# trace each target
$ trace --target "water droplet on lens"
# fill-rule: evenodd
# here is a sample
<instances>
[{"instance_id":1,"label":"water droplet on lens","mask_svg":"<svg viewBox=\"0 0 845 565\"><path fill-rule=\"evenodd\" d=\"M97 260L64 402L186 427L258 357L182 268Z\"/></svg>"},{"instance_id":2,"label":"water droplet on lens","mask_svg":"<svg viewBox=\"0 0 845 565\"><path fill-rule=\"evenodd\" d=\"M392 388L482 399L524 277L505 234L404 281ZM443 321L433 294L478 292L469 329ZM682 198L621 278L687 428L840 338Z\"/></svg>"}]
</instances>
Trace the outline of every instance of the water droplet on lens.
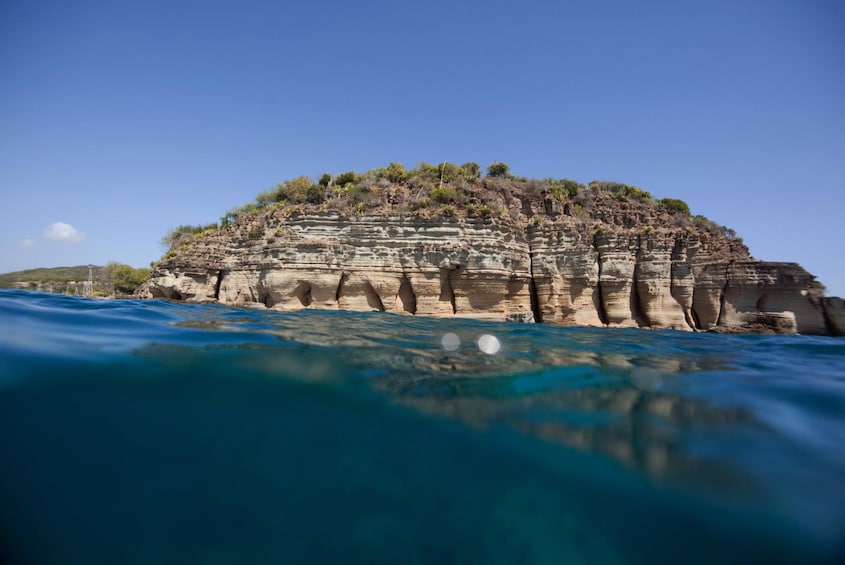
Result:
<instances>
[{"instance_id":1,"label":"water droplet on lens","mask_svg":"<svg viewBox=\"0 0 845 565\"><path fill-rule=\"evenodd\" d=\"M443 349L447 351L455 351L460 347L461 341L458 335L450 332L443 335L441 342Z\"/></svg>"},{"instance_id":2,"label":"water droplet on lens","mask_svg":"<svg viewBox=\"0 0 845 565\"><path fill-rule=\"evenodd\" d=\"M480 336L477 343L480 350L485 353L492 355L497 353L501 347L500 341L494 336L489 334L485 334Z\"/></svg>"}]
</instances>

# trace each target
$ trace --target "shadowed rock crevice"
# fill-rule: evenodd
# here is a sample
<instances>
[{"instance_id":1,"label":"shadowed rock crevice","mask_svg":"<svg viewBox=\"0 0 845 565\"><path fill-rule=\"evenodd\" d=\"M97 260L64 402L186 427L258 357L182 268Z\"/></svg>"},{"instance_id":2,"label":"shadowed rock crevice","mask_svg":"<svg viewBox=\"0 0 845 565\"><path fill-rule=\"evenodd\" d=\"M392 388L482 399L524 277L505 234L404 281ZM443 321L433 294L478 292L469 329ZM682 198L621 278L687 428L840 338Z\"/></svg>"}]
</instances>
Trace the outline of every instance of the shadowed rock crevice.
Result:
<instances>
[{"instance_id":1,"label":"shadowed rock crevice","mask_svg":"<svg viewBox=\"0 0 845 565\"><path fill-rule=\"evenodd\" d=\"M543 319L541 310L539 306L538 292L535 280L532 276L529 280L530 303L534 321L538 323L542 323Z\"/></svg>"},{"instance_id":2,"label":"shadowed rock crevice","mask_svg":"<svg viewBox=\"0 0 845 565\"><path fill-rule=\"evenodd\" d=\"M609 319L604 303L601 280L601 261L599 258L598 267L598 277L599 281L593 291L593 302L596 309L597 316L603 325L609 325Z\"/></svg>"},{"instance_id":3,"label":"shadowed rock crevice","mask_svg":"<svg viewBox=\"0 0 845 565\"><path fill-rule=\"evenodd\" d=\"M265 293L264 295L259 297L260 302L264 304L264 306L268 308L272 308L275 304L275 302L273 298L269 293Z\"/></svg>"},{"instance_id":4,"label":"shadowed rock crevice","mask_svg":"<svg viewBox=\"0 0 845 565\"><path fill-rule=\"evenodd\" d=\"M335 302L339 302L343 295L343 287L345 283L349 276L346 272L341 273L335 293Z\"/></svg>"},{"instance_id":5,"label":"shadowed rock crevice","mask_svg":"<svg viewBox=\"0 0 845 565\"><path fill-rule=\"evenodd\" d=\"M650 327L650 322L647 315L642 308L642 302L640 294L640 283L639 276L641 265L642 256L641 249L641 238L637 238L637 246L636 257L632 277L630 300L630 307L633 318L638 327Z\"/></svg>"},{"instance_id":6,"label":"shadowed rock crevice","mask_svg":"<svg viewBox=\"0 0 845 565\"><path fill-rule=\"evenodd\" d=\"M397 299L401 307L402 311L412 314L415 314L417 309L417 302L415 294L409 278L405 275L403 275L397 295Z\"/></svg>"},{"instance_id":7,"label":"shadowed rock crevice","mask_svg":"<svg viewBox=\"0 0 845 565\"><path fill-rule=\"evenodd\" d=\"M692 297L691 313L697 330L706 331L712 330L716 323L718 318L718 310L716 300L711 301L712 291L701 282L697 282L693 288Z\"/></svg>"},{"instance_id":8,"label":"shadowed rock crevice","mask_svg":"<svg viewBox=\"0 0 845 565\"><path fill-rule=\"evenodd\" d=\"M718 327L723 325L724 321L724 316L726 304L726 298L728 289L730 285L730 265L727 265L725 271L725 282L721 290L719 298L719 311L717 316L715 325Z\"/></svg>"},{"instance_id":9,"label":"shadowed rock crevice","mask_svg":"<svg viewBox=\"0 0 845 565\"><path fill-rule=\"evenodd\" d=\"M691 327L696 330L700 330L704 329L702 326L699 316L694 306L690 309L691 323Z\"/></svg>"},{"instance_id":10,"label":"shadowed rock crevice","mask_svg":"<svg viewBox=\"0 0 845 565\"><path fill-rule=\"evenodd\" d=\"M529 283L530 305L534 321L538 323L542 323L543 319L539 304L538 292L534 272L534 255L531 244L531 237L526 237L528 247L529 269Z\"/></svg>"},{"instance_id":11,"label":"shadowed rock crevice","mask_svg":"<svg viewBox=\"0 0 845 565\"><path fill-rule=\"evenodd\" d=\"M222 283L224 279L225 271L223 270L219 270L217 276L217 280L215 285L214 296L214 300L219 300L221 287Z\"/></svg>"},{"instance_id":12,"label":"shadowed rock crevice","mask_svg":"<svg viewBox=\"0 0 845 565\"><path fill-rule=\"evenodd\" d=\"M270 291L264 283L264 281L260 281L257 287L257 302L262 304L268 308L272 308L276 303Z\"/></svg>"},{"instance_id":13,"label":"shadowed rock crevice","mask_svg":"<svg viewBox=\"0 0 845 565\"><path fill-rule=\"evenodd\" d=\"M364 291L368 305L373 309L384 312L385 308L383 303L379 295L375 289L368 280L364 285Z\"/></svg>"},{"instance_id":14,"label":"shadowed rock crevice","mask_svg":"<svg viewBox=\"0 0 845 565\"><path fill-rule=\"evenodd\" d=\"M449 302L451 307L452 314L456 314L457 310L454 290L451 279L452 271L448 269L440 269L440 295L439 300L445 302Z\"/></svg>"},{"instance_id":15,"label":"shadowed rock crevice","mask_svg":"<svg viewBox=\"0 0 845 565\"><path fill-rule=\"evenodd\" d=\"M609 317L605 305L602 286L602 256L598 246L597 235L593 239L593 249L596 255L597 273L597 282L592 294L592 297L598 318L603 325L609 325Z\"/></svg>"},{"instance_id":16,"label":"shadowed rock crevice","mask_svg":"<svg viewBox=\"0 0 845 565\"><path fill-rule=\"evenodd\" d=\"M310 284L306 282L302 282L294 289L294 294L298 300L299 300L303 307L308 307L312 302L312 289Z\"/></svg>"},{"instance_id":17,"label":"shadowed rock crevice","mask_svg":"<svg viewBox=\"0 0 845 565\"><path fill-rule=\"evenodd\" d=\"M639 263L636 263L633 270L632 281L630 296L630 307L633 318L638 327L650 327L648 319L642 308L639 289L639 279L638 281L640 267Z\"/></svg>"}]
</instances>

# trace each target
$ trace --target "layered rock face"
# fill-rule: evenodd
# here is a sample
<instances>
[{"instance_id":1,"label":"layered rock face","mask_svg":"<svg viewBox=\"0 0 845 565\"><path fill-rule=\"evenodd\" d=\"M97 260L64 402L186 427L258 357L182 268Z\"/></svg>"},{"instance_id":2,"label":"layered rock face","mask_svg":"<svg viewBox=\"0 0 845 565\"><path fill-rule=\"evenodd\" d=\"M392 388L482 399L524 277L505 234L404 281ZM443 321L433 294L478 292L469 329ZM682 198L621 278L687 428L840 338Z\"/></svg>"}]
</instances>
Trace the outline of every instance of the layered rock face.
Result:
<instances>
[{"instance_id":1,"label":"layered rock face","mask_svg":"<svg viewBox=\"0 0 845 565\"><path fill-rule=\"evenodd\" d=\"M310 308L369 310L433 316L453 316L572 325L821 334L841 334L844 327L842 300L823 298L813 288L814 278L797 264L759 262L750 257L746 248L734 240L691 227L627 225L623 221L589 222L562 213L530 223L509 216L480 218L424 218L399 215L342 216L330 213L292 214L276 211L259 214L228 228L191 241L156 267L149 282L138 291L141 297L263 307L286 311Z\"/></svg>"},{"instance_id":2,"label":"layered rock face","mask_svg":"<svg viewBox=\"0 0 845 565\"><path fill-rule=\"evenodd\" d=\"M181 254L160 264L141 296L238 305L257 304L280 310L295 310L308 307L383 311L434 316L461 315L498 320L532 320L530 284L530 259L524 234L507 230L503 226L480 221L459 223L410 221L397 217L342 218L334 215L311 215L288 219L278 215L256 219L253 223L195 241Z\"/></svg>"}]
</instances>

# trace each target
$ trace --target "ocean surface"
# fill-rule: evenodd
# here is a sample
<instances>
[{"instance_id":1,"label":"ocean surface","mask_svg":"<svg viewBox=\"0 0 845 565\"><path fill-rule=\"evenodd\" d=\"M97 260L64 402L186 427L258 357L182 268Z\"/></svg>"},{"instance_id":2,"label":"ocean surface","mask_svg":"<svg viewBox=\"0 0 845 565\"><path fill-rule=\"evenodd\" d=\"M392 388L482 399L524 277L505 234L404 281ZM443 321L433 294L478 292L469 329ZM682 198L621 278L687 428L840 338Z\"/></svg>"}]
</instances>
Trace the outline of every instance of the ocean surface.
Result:
<instances>
[{"instance_id":1,"label":"ocean surface","mask_svg":"<svg viewBox=\"0 0 845 565\"><path fill-rule=\"evenodd\" d=\"M288 313L153 301L113 301L4 290L0 301L0 562L28 564L183 563L837 563L845 556L845 339L799 336L736 336L660 331L557 327L316 310Z\"/></svg>"}]
</instances>

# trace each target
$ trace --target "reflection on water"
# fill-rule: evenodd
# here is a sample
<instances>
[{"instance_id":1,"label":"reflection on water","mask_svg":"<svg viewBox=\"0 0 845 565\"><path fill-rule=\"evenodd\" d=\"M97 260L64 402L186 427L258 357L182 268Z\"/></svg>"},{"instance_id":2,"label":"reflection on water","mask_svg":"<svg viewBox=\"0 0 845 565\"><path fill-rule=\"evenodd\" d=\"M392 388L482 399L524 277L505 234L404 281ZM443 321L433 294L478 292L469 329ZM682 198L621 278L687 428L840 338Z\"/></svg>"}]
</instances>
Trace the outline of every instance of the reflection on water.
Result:
<instances>
[{"instance_id":1,"label":"reflection on water","mask_svg":"<svg viewBox=\"0 0 845 565\"><path fill-rule=\"evenodd\" d=\"M265 373L327 382L353 368L361 383L399 404L427 414L459 421L479 430L506 428L579 450L598 452L659 479L692 482L704 486L715 482L722 491L751 493L754 483L735 462L712 448L704 450L689 439L740 433L756 439L772 431L750 409L716 398L695 395L689 381L692 374L723 375L742 368L742 346L724 347L741 338L685 334L672 332L614 331L523 326L386 316L321 314L267 316L258 323L252 314L228 313L222 317L216 312L211 320L196 319L182 323L187 327L268 334L285 343L318 347L320 351L276 351L250 359L248 367Z\"/></svg>"},{"instance_id":2,"label":"reflection on water","mask_svg":"<svg viewBox=\"0 0 845 565\"><path fill-rule=\"evenodd\" d=\"M294 355L283 362L255 357L250 365L268 373L286 366L285 374L325 381L352 371L357 384L420 413L460 422L479 430L510 430L565 447L602 455L659 481L699 488L714 495L759 503L775 498L811 522L838 529L844 513L835 504L815 505L793 486L827 479L830 473L845 473L845 424L845 395L831 396L827 389L806 389L794 368L821 359L831 376L824 383L841 383L844 363L834 370L825 356L845 360L845 348L835 340L709 335L631 330L576 329L388 316L308 314L264 318L258 327L253 317L232 316L217 322L220 331L255 331L272 335L283 343L320 348L311 358ZM827 491L831 498L845 502L845 486L840 482ZM772 418L772 413L785 413L789 404L792 417ZM808 428L813 430L811 441L819 445L808 450Z\"/></svg>"}]
</instances>

